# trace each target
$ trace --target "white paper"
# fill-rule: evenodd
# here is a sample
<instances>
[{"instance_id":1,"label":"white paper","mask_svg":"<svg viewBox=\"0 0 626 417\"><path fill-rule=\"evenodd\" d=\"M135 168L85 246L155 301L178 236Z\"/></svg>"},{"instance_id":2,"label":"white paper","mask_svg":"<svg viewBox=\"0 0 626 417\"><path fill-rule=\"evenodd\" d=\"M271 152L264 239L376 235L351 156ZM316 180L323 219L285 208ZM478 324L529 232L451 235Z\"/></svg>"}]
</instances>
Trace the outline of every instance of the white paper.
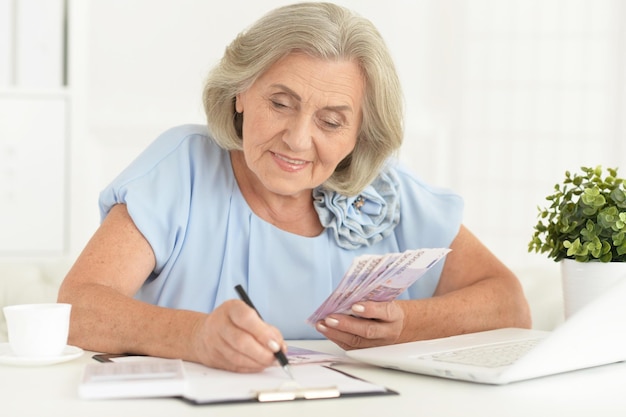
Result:
<instances>
[{"instance_id":1,"label":"white paper","mask_svg":"<svg viewBox=\"0 0 626 417\"><path fill-rule=\"evenodd\" d=\"M188 399L198 403L211 403L215 402L255 400L259 391L288 390L293 388L293 382L286 375L283 369L277 366L268 368L261 373L245 374L235 373L209 368L196 364L186 363L186 371L188 380L187 391L184 396ZM299 387L303 389L315 389L335 387L343 394L368 393L381 393L387 391L384 387L351 377L335 370L316 364L303 364L292 367L292 372Z\"/></svg>"},{"instance_id":2,"label":"white paper","mask_svg":"<svg viewBox=\"0 0 626 417\"><path fill-rule=\"evenodd\" d=\"M148 398L157 397L168 397L179 396L184 393L187 382L183 362L179 360L156 358L151 358L147 360L134 360L118 362L92 363L85 366L83 377L79 386L79 396L84 399Z\"/></svg>"},{"instance_id":3,"label":"white paper","mask_svg":"<svg viewBox=\"0 0 626 417\"><path fill-rule=\"evenodd\" d=\"M116 363L87 364L79 390L79 395L85 399L140 398L155 397L183 397L192 402L203 404L256 400L260 392L269 392L322 391L328 389L338 390L341 395L364 393L383 393L387 391L385 387L370 383L318 364L303 364L291 366L295 381L290 379L280 366L270 367L259 373L237 373L207 367L198 363L182 362L184 369L184 382L180 375L168 375L145 371L148 364L161 364L177 361L151 357L130 356L111 359ZM127 371L116 380L115 375L105 378L94 378L94 366L99 368L113 365L127 367L133 364L137 365L136 378L129 378Z\"/></svg>"}]
</instances>

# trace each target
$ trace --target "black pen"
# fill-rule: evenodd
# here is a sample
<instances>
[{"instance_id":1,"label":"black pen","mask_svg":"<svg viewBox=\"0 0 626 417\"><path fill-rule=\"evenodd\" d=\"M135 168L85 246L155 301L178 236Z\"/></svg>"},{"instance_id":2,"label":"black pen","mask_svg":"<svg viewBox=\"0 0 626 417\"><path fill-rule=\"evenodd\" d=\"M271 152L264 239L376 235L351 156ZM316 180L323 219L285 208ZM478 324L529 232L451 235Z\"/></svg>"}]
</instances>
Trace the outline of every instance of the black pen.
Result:
<instances>
[{"instance_id":1,"label":"black pen","mask_svg":"<svg viewBox=\"0 0 626 417\"><path fill-rule=\"evenodd\" d=\"M274 355L284 370L291 379L294 380L293 374L292 374L288 359L282 350L278 350ZM241 285L236 285L235 289L242 301L243 301L257 313L262 320L262 317Z\"/></svg>"}]
</instances>

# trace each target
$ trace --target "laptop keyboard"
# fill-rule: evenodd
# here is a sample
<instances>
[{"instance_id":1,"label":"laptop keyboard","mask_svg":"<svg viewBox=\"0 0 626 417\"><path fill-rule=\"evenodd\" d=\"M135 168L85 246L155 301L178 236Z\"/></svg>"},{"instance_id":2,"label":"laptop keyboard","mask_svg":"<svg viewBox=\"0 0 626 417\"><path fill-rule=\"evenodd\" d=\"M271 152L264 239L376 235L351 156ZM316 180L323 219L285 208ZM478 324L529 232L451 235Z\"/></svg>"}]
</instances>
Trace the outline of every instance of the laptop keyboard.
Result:
<instances>
[{"instance_id":1,"label":"laptop keyboard","mask_svg":"<svg viewBox=\"0 0 626 417\"><path fill-rule=\"evenodd\" d=\"M456 350L425 356L418 357L421 359L429 359L442 362L455 363L493 368L511 365L536 345L541 339L530 339L519 341L494 344Z\"/></svg>"}]
</instances>

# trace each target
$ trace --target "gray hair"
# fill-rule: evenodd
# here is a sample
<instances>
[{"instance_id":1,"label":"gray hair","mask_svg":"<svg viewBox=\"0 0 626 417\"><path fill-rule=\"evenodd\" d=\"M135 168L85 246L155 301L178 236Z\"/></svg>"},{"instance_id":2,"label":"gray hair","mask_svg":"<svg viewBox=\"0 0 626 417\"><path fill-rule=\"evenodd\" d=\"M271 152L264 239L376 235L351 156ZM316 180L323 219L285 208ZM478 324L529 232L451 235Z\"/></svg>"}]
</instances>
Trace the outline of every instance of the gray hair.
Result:
<instances>
[{"instance_id":1,"label":"gray hair","mask_svg":"<svg viewBox=\"0 0 626 417\"><path fill-rule=\"evenodd\" d=\"M303 52L317 58L354 60L360 67L365 80L365 91L362 107L362 122L354 150L339 163L335 171L323 185L327 189L349 196L358 194L378 175L388 157L399 149L403 136L403 101L400 84L394 64L386 45L379 32L371 22L347 9L333 4L311 2L284 6L271 11L246 30L240 33L226 49L221 61L210 72L204 87L203 100L209 129L217 143L226 150L242 150L241 117L236 117L234 97L250 88L254 81L280 59L294 51Z\"/></svg>"}]
</instances>

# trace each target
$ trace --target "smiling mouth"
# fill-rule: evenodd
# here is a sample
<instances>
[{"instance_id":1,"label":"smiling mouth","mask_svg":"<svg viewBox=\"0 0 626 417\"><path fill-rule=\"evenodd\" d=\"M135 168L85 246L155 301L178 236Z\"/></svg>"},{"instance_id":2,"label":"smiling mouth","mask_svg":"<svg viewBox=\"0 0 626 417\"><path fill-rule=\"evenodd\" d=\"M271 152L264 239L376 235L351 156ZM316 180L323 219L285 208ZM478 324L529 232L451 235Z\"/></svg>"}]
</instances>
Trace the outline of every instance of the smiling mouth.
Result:
<instances>
[{"instance_id":1,"label":"smiling mouth","mask_svg":"<svg viewBox=\"0 0 626 417\"><path fill-rule=\"evenodd\" d=\"M291 159L279 154L275 153L272 154L277 158L290 164L299 165L303 165L307 162L302 160L297 160Z\"/></svg>"}]
</instances>

